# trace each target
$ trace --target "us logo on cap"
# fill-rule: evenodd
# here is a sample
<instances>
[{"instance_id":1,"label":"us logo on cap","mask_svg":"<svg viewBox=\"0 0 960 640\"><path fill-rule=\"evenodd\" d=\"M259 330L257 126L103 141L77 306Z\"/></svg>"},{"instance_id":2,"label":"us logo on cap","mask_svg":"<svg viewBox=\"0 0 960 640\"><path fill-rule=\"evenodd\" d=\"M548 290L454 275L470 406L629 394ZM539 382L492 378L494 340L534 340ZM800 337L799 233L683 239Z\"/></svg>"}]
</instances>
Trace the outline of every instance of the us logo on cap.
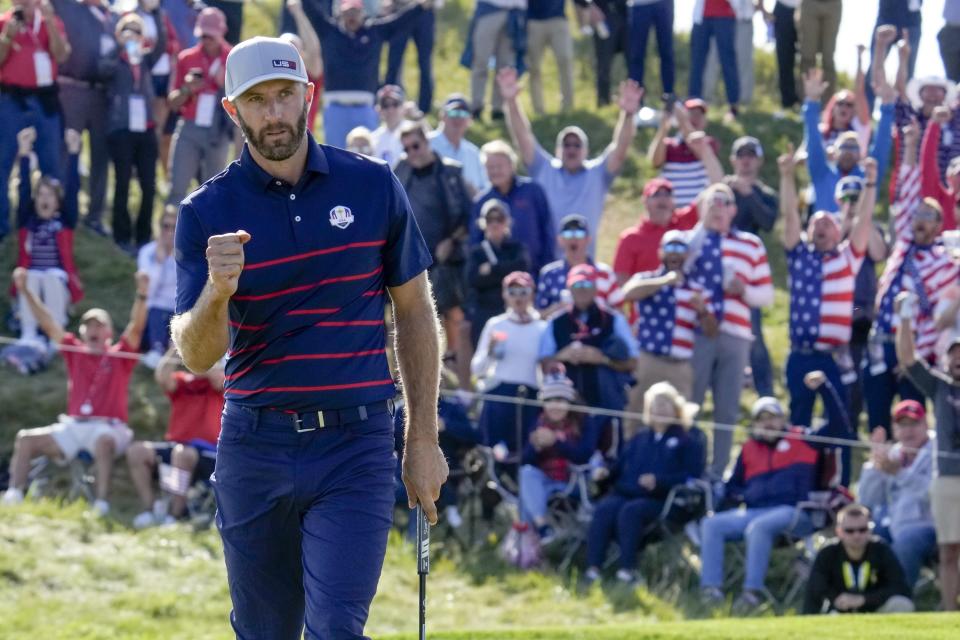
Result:
<instances>
[{"instance_id":1,"label":"us logo on cap","mask_svg":"<svg viewBox=\"0 0 960 640\"><path fill-rule=\"evenodd\" d=\"M271 61L274 68L281 68L293 70L297 70L297 64L295 61L282 59L275 59Z\"/></svg>"},{"instance_id":2,"label":"us logo on cap","mask_svg":"<svg viewBox=\"0 0 960 640\"><path fill-rule=\"evenodd\" d=\"M344 229L354 222L354 217L351 211L348 207L340 205L330 210L330 224L340 229Z\"/></svg>"}]
</instances>

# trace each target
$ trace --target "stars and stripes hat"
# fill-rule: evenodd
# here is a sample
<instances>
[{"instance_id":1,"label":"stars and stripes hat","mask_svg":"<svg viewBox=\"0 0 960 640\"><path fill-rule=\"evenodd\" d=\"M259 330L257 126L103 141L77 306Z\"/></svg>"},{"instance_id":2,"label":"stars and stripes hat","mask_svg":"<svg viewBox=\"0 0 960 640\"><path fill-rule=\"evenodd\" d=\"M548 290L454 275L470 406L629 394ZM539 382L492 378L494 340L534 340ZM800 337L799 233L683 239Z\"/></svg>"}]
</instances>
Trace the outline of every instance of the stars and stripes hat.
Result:
<instances>
[{"instance_id":1,"label":"stars and stripes hat","mask_svg":"<svg viewBox=\"0 0 960 640\"><path fill-rule=\"evenodd\" d=\"M563 399L573 403L576 399L577 393L572 381L565 375L565 367L560 363L553 364L550 370L544 375L538 396L540 400Z\"/></svg>"},{"instance_id":2,"label":"stars and stripes hat","mask_svg":"<svg viewBox=\"0 0 960 640\"><path fill-rule=\"evenodd\" d=\"M303 61L296 47L286 40L257 36L240 43L230 51L226 61L225 92L228 100L233 101L254 85L267 81L281 79L291 80L305 84L309 82Z\"/></svg>"},{"instance_id":3,"label":"stars and stripes hat","mask_svg":"<svg viewBox=\"0 0 960 640\"><path fill-rule=\"evenodd\" d=\"M846 197L859 197L863 189L863 185L864 181L860 176L848 175L839 180L835 188L835 199L838 201Z\"/></svg>"}]
</instances>

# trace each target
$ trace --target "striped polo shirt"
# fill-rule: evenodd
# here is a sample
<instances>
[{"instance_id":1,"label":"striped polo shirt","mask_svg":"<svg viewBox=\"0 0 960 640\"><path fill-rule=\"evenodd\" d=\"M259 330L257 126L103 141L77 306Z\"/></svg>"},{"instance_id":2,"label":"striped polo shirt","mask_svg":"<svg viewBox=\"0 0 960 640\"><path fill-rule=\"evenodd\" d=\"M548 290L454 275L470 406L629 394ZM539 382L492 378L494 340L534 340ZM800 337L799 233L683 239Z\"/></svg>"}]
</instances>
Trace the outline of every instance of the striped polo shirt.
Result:
<instances>
[{"instance_id":1,"label":"striped polo shirt","mask_svg":"<svg viewBox=\"0 0 960 640\"><path fill-rule=\"evenodd\" d=\"M714 308L719 320L719 332L748 340L753 339L750 309L772 305L774 293L771 274L764 245L757 235L733 229L725 234L701 229L694 233L699 237L690 244L696 245L696 254L689 276L711 293ZM734 296L723 291L724 272L729 271L745 282L745 290L742 295Z\"/></svg>"},{"instance_id":2,"label":"striped polo shirt","mask_svg":"<svg viewBox=\"0 0 960 640\"><path fill-rule=\"evenodd\" d=\"M176 233L177 281L177 314L191 310L209 277L205 252L209 236L245 229L252 237L244 247L245 263L236 292L229 304L230 347L227 354L225 398L256 409L265 407L300 412L346 408L391 398L396 393L386 358L384 316L387 287L397 287L421 273L432 263L402 188L385 162L315 143L309 136L306 171L294 186L270 176L258 166L245 146L240 158L185 199L180 210Z\"/></svg>"},{"instance_id":3,"label":"striped polo shirt","mask_svg":"<svg viewBox=\"0 0 960 640\"><path fill-rule=\"evenodd\" d=\"M695 329L700 325L692 302L694 295L699 294L709 309L710 305L710 294L702 285L687 278L675 285L663 287L652 296L636 302L635 306L638 319L636 335L640 351L654 355L686 360L692 356ZM665 275L665 270L662 266L659 270L643 273L640 277L647 279Z\"/></svg>"},{"instance_id":4,"label":"striped polo shirt","mask_svg":"<svg viewBox=\"0 0 960 640\"><path fill-rule=\"evenodd\" d=\"M801 242L787 252L790 296L790 334L792 347L828 351L850 342L855 280L864 258L864 253L857 253L848 241L843 241L836 250L827 253L816 251L811 243Z\"/></svg>"},{"instance_id":5,"label":"striped polo shirt","mask_svg":"<svg viewBox=\"0 0 960 640\"><path fill-rule=\"evenodd\" d=\"M702 162L697 158L681 137L666 139L667 150L665 162L661 171L661 177L668 179L674 187L673 194L676 207L684 207L694 202L699 195L709 184L706 169ZM717 141L709 135L707 141L716 153L720 153Z\"/></svg>"}]
</instances>

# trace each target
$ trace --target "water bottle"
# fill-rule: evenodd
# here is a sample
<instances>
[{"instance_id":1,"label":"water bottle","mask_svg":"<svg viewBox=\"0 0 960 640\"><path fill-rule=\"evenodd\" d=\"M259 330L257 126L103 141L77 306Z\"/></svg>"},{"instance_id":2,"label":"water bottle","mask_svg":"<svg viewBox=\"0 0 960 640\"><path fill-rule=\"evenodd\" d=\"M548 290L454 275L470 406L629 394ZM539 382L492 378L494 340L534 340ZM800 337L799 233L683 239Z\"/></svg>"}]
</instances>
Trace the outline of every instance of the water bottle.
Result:
<instances>
[{"instance_id":1,"label":"water bottle","mask_svg":"<svg viewBox=\"0 0 960 640\"><path fill-rule=\"evenodd\" d=\"M139 42L132 40L127 40L125 43L125 49L129 63L132 65L139 65L141 61L141 48Z\"/></svg>"}]
</instances>

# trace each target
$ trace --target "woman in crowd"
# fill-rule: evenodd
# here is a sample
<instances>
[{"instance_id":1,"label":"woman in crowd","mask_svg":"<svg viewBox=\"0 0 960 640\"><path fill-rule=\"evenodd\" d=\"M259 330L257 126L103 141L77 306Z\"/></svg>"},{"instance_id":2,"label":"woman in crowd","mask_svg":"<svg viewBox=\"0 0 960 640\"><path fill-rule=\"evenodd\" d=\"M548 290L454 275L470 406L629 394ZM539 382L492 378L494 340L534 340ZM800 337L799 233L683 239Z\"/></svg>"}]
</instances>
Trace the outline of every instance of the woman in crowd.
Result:
<instances>
[{"instance_id":1,"label":"woman in crowd","mask_svg":"<svg viewBox=\"0 0 960 640\"><path fill-rule=\"evenodd\" d=\"M483 328L489 319L503 312L505 307L501 287L504 277L514 271L530 271L530 259L526 247L521 243L511 238L512 221L509 205L498 199L492 199L483 204L477 224L484 233L484 239L470 248L466 264L466 317L471 323L470 344L476 346Z\"/></svg>"},{"instance_id":2,"label":"woman in crowd","mask_svg":"<svg viewBox=\"0 0 960 640\"><path fill-rule=\"evenodd\" d=\"M650 387L644 398L644 424L649 428L643 429L630 439L611 470L599 469L595 475L602 479L609 474L613 482L614 490L597 504L588 534L588 568L584 576L588 582L595 581L600 575L609 541L616 538L620 550L617 580L627 584L636 584L640 579L637 571L638 555L647 527L656 521L663 508L668 492L675 486L702 475L705 467L704 439L696 428L691 429L692 419L697 410L696 405L689 404L670 383L660 382Z\"/></svg>"},{"instance_id":3,"label":"woman in crowd","mask_svg":"<svg viewBox=\"0 0 960 640\"><path fill-rule=\"evenodd\" d=\"M158 123L153 111L154 83L151 71L158 59L166 53L167 37L166 22L162 10L155 6L152 15L158 30L157 39L152 49L145 49L145 21L136 13L126 14L118 20L115 31L118 47L100 62L101 75L107 84L109 106L107 115L108 145L115 172L115 182L112 224L115 242L133 255L136 248L150 242L153 207L156 189L156 167L158 156L158 141L155 129ZM128 198L134 167L140 184L141 198L135 228L131 230Z\"/></svg>"},{"instance_id":4,"label":"woman in crowd","mask_svg":"<svg viewBox=\"0 0 960 640\"><path fill-rule=\"evenodd\" d=\"M564 490L570 479L570 466L588 462L597 445L597 421L591 418L585 418L583 413L570 411L570 404L577 401L577 393L572 382L566 375L561 363L544 376L543 384L538 396L544 405L535 429L530 433L522 455L523 464L520 471L520 506L522 519L533 527L539 535L541 543L549 542L553 534L546 520L549 496Z\"/></svg>"},{"instance_id":5,"label":"woman in crowd","mask_svg":"<svg viewBox=\"0 0 960 640\"><path fill-rule=\"evenodd\" d=\"M69 305L83 298L83 292L74 261L73 250L73 232L78 216L80 133L71 129L66 130L65 139L68 155L66 187L57 179L47 175L41 176L33 189L31 177L31 154L37 135L35 128L26 128L17 133L20 174L18 211L19 247L17 266L27 268L27 287L36 294L61 326L66 326ZM18 302L21 325L21 346L38 347L45 352L46 346L39 333L38 323L24 297L21 293ZM7 352L5 359L17 355Z\"/></svg>"},{"instance_id":6,"label":"woman in crowd","mask_svg":"<svg viewBox=\"0 0 960 640\"><path fill-rule=\"evenodd\" d=\"M534 282L527 272L517 271L507 275L502 282L502 296L508 311L490 319L483 327L471 364L472 373L479 381L482 391L490 395L533 398L538 388L537 372L539 343L545 324L533 306ZM524 441L537 416L536 407L526 406L519 409L522 434L517 433L517 410L516 405L486 400L478 421L484 444L493 445L504 441L510 449L516 449L519 437Z\"/></svg>"},{"instance_id":7,"label":"woman in crowd","mask_svg":"<svg viewBox=\"0 0 960 640\"><path fill-rule=\"evenodd\" d=\"M149 275L149 286L147 302L148 314L140 350L147 352L143 360L144 364L151 368L156 367L169 345L170 335L170 322L175 309L176 285L176 267L173 250L174 244L174 235L178 212L175 206L167 205L160 219L157 240L148 243L141 248L138 255L138 271Z\"/></svg>"}]
</instances>

